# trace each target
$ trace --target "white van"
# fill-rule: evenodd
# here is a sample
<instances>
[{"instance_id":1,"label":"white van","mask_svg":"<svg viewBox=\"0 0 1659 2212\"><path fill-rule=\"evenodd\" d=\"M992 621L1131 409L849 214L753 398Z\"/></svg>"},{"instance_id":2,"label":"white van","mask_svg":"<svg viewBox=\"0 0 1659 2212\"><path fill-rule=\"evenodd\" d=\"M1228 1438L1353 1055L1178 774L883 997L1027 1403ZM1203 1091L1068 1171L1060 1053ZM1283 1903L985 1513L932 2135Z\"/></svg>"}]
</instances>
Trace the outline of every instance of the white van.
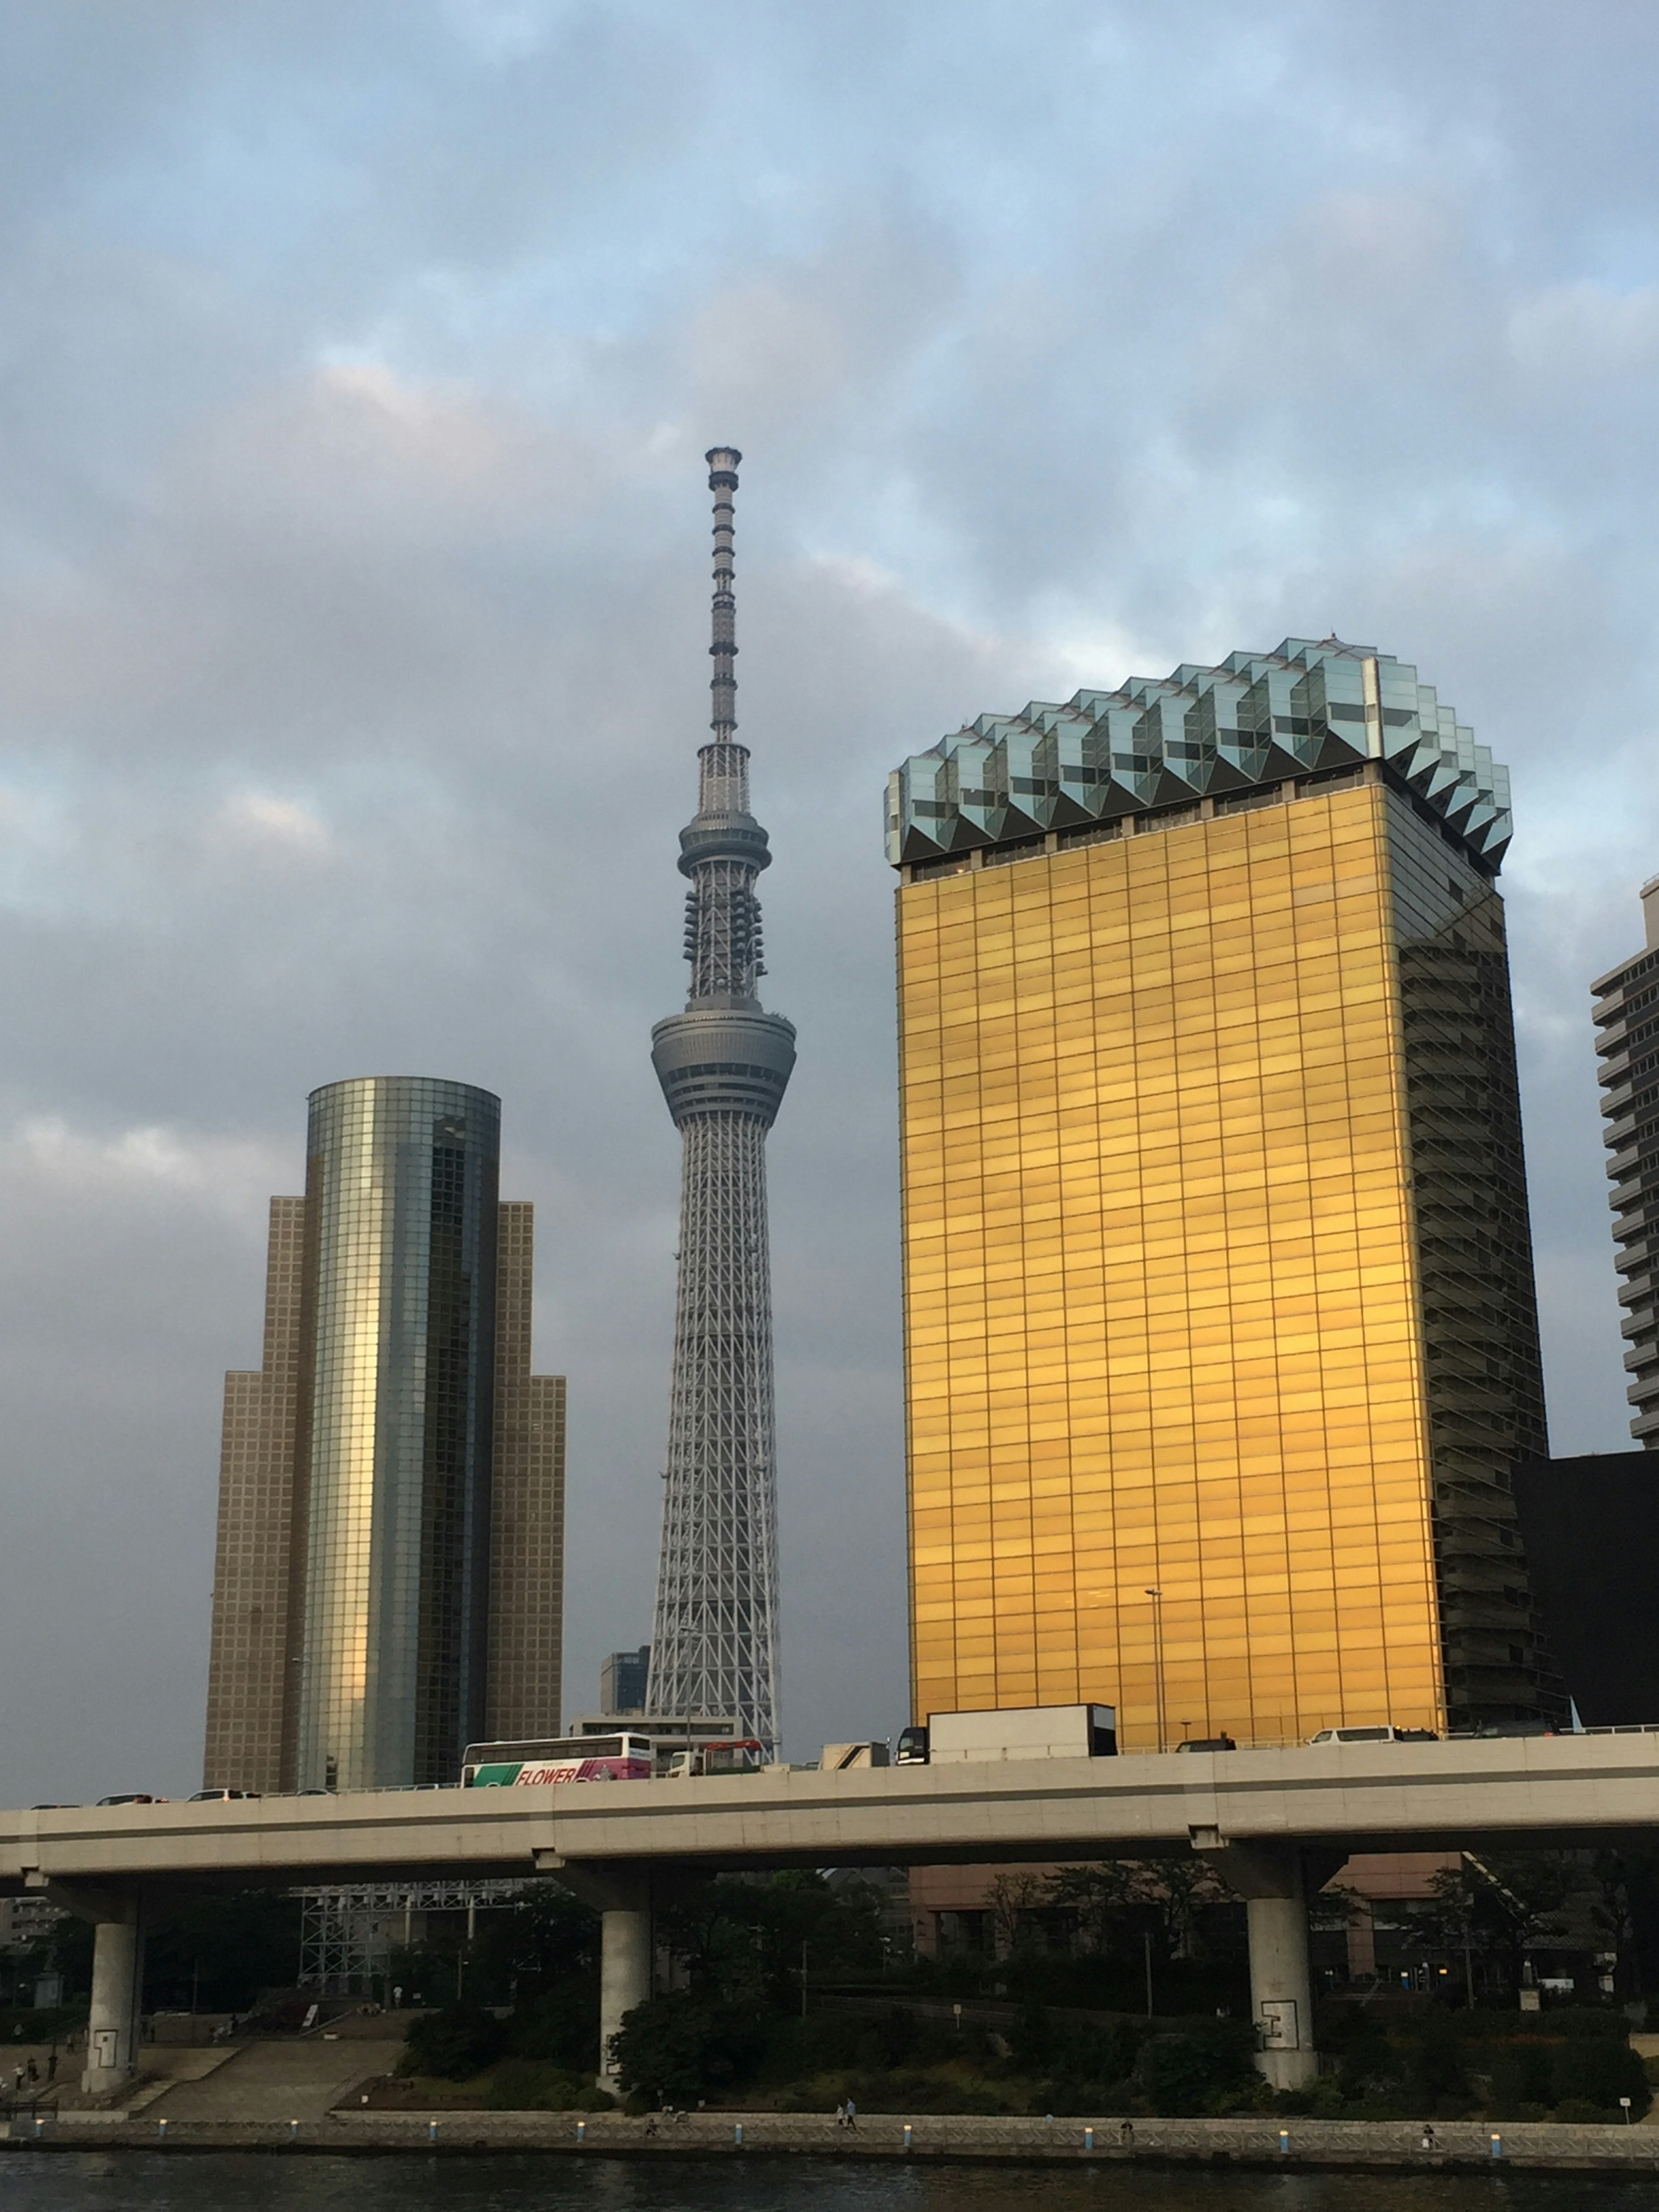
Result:
<instances>
[{"instance_id":1,"label":"white van","mask_svg":"<svg viewBox=\"0 0 1659 2212\"><path fill-rule=\"evenodd\" d=\"M1434 1731L1422 1729L1399 1729L1389 1724L1365 1726L1347 1726L1321 1729L1307 1741L1310 1746L1334 1744L1368 1744L1402 1741L1420 1742L1437 1740Z\"/></svg>"}]
</instances>

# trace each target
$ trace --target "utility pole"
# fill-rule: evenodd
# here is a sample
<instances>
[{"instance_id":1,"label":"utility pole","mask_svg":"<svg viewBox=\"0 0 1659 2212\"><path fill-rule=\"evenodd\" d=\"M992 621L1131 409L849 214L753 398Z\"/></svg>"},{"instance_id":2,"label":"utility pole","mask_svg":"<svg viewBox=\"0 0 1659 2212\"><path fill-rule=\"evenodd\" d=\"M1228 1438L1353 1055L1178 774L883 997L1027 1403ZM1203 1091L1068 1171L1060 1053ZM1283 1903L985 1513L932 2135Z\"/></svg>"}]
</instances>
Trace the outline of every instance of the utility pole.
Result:
<instances>
[{"instance_id":1,"label":"utility pole","mask_svg":"<svg viewBox=\"0 0 1659 2212\"><path fill-rule=\"evenodd\" d=\"M1160 1754L1167 1750L1164 1638L1162 1608L1163 1594L1160 1587L1146 1587L1145 1593L1152 1601L1152 1610L1157 1718L1157 1747Z\"/></svg>"}]
</instances>

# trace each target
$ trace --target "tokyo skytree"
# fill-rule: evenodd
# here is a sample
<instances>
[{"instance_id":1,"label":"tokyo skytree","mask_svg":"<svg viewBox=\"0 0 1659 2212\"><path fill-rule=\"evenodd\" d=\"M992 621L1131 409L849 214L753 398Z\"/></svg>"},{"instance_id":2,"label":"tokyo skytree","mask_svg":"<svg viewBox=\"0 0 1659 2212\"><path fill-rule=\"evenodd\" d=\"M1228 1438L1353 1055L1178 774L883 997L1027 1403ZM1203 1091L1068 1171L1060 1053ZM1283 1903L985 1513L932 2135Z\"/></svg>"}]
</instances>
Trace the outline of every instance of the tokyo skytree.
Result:
<instances>
[{"instance_id":1,"label":"tokyo skytree","mask_svg":"<svg viewBox=\"0 0 1659 2212\"><path fill-rule=\"evenodd\" d=\"M774 1753L778 1745L775 1421L771 1304L764 1146L794 1063L794 1028L785 1018L763 1012L756 992L763 970L757 875L771 860L765 832L749 812L748 750L736 740L732 508L741 453L719 447L707 454L714 505L712 739L699 750L699 811L681 834L680 871L689 878L684 950L692 971L685 1011L654 1025L652 1059L684 1147L675 1340L664 1511L647 1700L651 1714L727 1716Z\"/></svg>"}]
</instances>

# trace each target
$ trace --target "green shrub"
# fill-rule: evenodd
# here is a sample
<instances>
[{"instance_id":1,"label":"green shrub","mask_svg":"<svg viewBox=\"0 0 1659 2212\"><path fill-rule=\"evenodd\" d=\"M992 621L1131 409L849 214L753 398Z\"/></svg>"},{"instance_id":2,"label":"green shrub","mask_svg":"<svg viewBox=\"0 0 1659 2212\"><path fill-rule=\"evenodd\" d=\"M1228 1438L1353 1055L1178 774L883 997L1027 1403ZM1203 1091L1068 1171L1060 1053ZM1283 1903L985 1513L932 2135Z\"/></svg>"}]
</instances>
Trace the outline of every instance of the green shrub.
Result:
<instances>
[{"instance_id":1,"label":"green shrub","mask_svg":"<svg viewBox=\"0 0 1659 2212\"><path fill-rule=\"evenodd\" d=\"M638 2093L654 2101L687 2106L727 2087L760 2055L764 2045L764 2019L753 2010L715 2004L688 1990L650 1997L629 2011L613 2042L620 2086L625 2093Z\"/></svg>"},{"instance_id":2,"label":"green shrub","mask_svg":"<svg viewBox=\"0 0 1659 2212\"><path fill-rule=\"evenodd\" d=\"M421 2075L451 2080L465 2080L487 2068L506 2049L507 2035L502 2022L492 2013L475 2005L459 2004L422 2015L411 2023L396 2070L402 2076Z\"/></svg>"},{"instance_id":3,"label":"green shrub","mask_svg":"<svg viewBox=\"0 0 1659 2212\"><path fill-rule=\"evenodd\" d=\"M1497 2047L1492 2057L1489 2108L1493 2117L1502 2118L1538 2117L1555 2101L1552 2047L1541 2042L1517 2042Z\"/></svg>"},{"instance_id":4,"label":"green shrub","mask_svg":"<svg viewBox=\"0 0 1659 2212\"><path fill-rule=\"evenodd\" d=\"M864 2021L857 2042L857 2063L873 2069L890 2069L902 2065L915 2054L920 2039L918 2016L908 2008L896 2006L887 2009L874 2021Z\"/></svg>"},{"instance_id":5,"label":"green shrub","mask_svg":"<svg viewBox=\"0 0 1659 2212\"><path fill-rule=\"evenodd\" d=\"M597 1980L586 1976L574 1976L517 2008L507 2026L507 2051L514 2057L548 2062L576 2075L591 2071L597 2063L599 2036L599 1992Z\"/></svg>"},{"instance_id":6,"label":"green shrub","mask_svg":"<svg viewBox=\"0 0 1659 2212\"><path fill-rule=\"evenodd\" d=\"M1342 2098L1346 2102L1358 2102L1370 2095L1396 2087L1401 2074L1400 2056L1382 2034L1369 2027L1353 2034L1342 2051L1336 2078Z\"/></svg>"},{"instance_id":7,"label":"green shrub","mask_svg":"<svg viewBox=\"0 0 1659 2212\"><path fill-rule=\"evenodd\" d=\"M1468 2110L1471 2094L1464 2063L1464 2046L1453 2021L1443 2014L1426 2016L1407 2055L1404 2092L1413 2116L1453 2117Z\"/></svg>"},{"instance_id":8,"label":"green shrub","mask_svg":"<svg viewBox=\"0 0 1659 2212\"><path fill-rule=\"evenodd\" d=\"M1069 2115L1121 2109L1137 2100L1129 2081L1147 2030L1140 2023L1127 2020L1103 2024L1085 2022L1073 2024L1051 2014L1041 2043L1051 2069L1044 2086L1042 2109Z\"/></svg>"},{"instance_id":9,"label":"green shrub","mask_svg":"<svg viewBox=\"0 0 1659 2212\"><path fill-rule=\"evenodd\" d=\"M1546 2033L1553 2038L1604 2039L1622 2045L1627 2039L1631 2023L1620 2011L1608 2008L1553 2007L1538 2016Z\"/></svg>"},{"instance_id":10,"label":"green shrub","mask_svg":"<svg viewBox=\"0 0 1659 2212\"><path fill-rule=\"evenodd\" d=\"M1588 2098L1571 2097L1562 2100L1549 2117L1559 2122L1574 2124L1604 2124L1610 2117L1607 2111Z\"/></svg>"},{"instance_id":11,"label":"green shrub","mask_svg":"<svg viewBox=\"0 0 1659 2212\"><path fill-rule=\"evenodd\" d=\"M1598 2037L1584 2037L1557 2045L1552 2055L1553 2098L1559 2109L1569 2102L1590 2106L1595 2117L1620 2118L1620 2097L1631 2097L1632 2118L1640 2119L1651 2106L1652 2095L1640 2057L1625 2043Z\"/></svg>"},{"instance_id":12,"label":"green shrub","mask_svg":"<svg viewBox=\"0 0 1659 2212\"><path fill-rule=\"evenodd\" d=\"M988 2084L965 2083L952 2075L900 2069L889 2073L854 2075L845 2085L862 2112L892 2115L934 2114L1007 2115L1021 2109L1020 2105Z\"/></svg>"},{"instance_id":13,"label":"green shrub","mask_svg":"<svg viewBox=\"0 0 1659 2212\"><path fill-rule=\"evenodd\" d=\"M1248 2028L1220 2021L1176 2032L1154 2033L1143 2042L1134 2064L1133 2081L1150 2112L1168 2117L1200 2116L1250 2087L1255 2077L1254 2039Z\"/></svg>"},{"instance_id":14,"label":"green shrub","mask_svg":"<svg viewBox=\"0 0 1659 2212\"><path fill-rule=\"evenodd\" d=\"M484 2099L489 2109L506 2111L592 2111L612 2109L615 2100L593 2083L592 2078L533 2060L507 2058L493 2069Z\"/></svg>"}]
</instances>

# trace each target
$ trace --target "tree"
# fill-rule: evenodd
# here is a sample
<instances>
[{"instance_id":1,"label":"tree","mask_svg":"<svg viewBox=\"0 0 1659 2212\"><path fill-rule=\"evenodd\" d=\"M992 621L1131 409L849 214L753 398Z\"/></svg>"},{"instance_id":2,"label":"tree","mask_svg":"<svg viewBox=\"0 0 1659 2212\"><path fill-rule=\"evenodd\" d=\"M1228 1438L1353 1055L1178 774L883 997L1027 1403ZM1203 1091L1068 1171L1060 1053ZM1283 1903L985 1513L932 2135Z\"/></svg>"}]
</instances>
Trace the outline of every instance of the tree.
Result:
<instances>
[{"instance_id":1,"label":"tree","mask_svg":"<svg viewBox=\"0 0 1659 2212\"><path fill-rule=\"evenodd\" d=\"M1197 1954L1199 1916L1205 1908L1231 1901L1231 1893L1206 1861L1191 1853L1158 1860L1113 1862L1061 1868L1045 1884L1043 1902L1071 1909L1085 1946L1102 1956L1132 1954L1149 1932L1162 1960L1190 1959Z\"/></svg>"},{"instance_id":2,"label":"tree","mask_svg":"<svg viewBox=\"0 0 1659 2212\"><path fill-rule=\"evenodd\" d=\"M402 2076L419 2075L463 2081L480 2072L502 2054L507 2044L506 2029L495 2014L472 2003L460 2003L418 2016L410 2025L397 2069Z\"/></svg>"},{"instance_id":3,"label":"tree","mask_svg":"<svg viewBox=\"0 0 1659 2212\"><path fill-rule=\"evenodd\" d=\"M998 1875L990 1884L987 1894L999 1958L1006 1956L1030 1946L1033 1924L1031 1915L1052 1902L1049 1882L1038 1875L1023 1873Z\"/></svg>"},{"instance_id":4,"label":"tree","mask_svg":"<svg viewBox=\"0 0 1659 2212\"><path fill-rule=\"evenodd\" d=\"M1560 1913L1578 1883L1571 1861L1564 1853L1536 1852L1476 1857L1465 1853L1455 1868L1439 1871L1431 1878L1431 1899L1408 1916L1429 1944L1449 1950L1500 1959L1511 1985L1519 1984L1527 1946L1542 1936L1559 1931Z\"/></svg>"},{"instance_id":5,"label":"tree","mask_svg":"<svg viewBox=\"0 0 1659 2212\"><path fill-rule=\"evenodd\" d=\"M687 1990L646 1999L627 2014L611 2045L623 2091L659 2102L687 2106L727 2087L759 2047L760 2029L753 2012L719 2004Z\"/></svg>"},{"instance_id":6,"label":"tree","mask_svg":"<svg viewBox=\"0 0 1659 2212\"><path fill-rule=\"evenodd\" d=\"M598 1982L600 1915L550 1878L526 1884L510 1909L480 1914L470 1953L466 1986L471 1993L489 2002L522 2003L574 1983Z\"/></svg>"},{"instance_id":7,"label":"tree","mask_svg":"<svg viewBox=\"0 0 1659 2212\"><path fill-rule=\"evenodd\" d=\"M1149 2036L1141 2045L1133 2077L1152 2112L1169 2116L1193 2116L1212 2112L1255 2089L1259 2078L1254 2066L1254 2034L1243 2026L1218 2022L1202 2027Z\"/></svg>"},{"instance_id":8,"label":"tree","mask_svg":"<svg viewBox=\"0 0 1659 2212\"><path fill-rule=\"evenodd\" d=\"M880 1969L883 1897L873 1885L858 1881L833 1884L820 1872L793 1869L766 1879L718 1878L660 1918L660 1932L694 1988L714 1992L723 1998L757 1995L775 2008L794 2009L799 2003L803 1953L813 1974L823 1977Z\"/></svg>"},{"instance_id":9,"label":"tree","mask_svg":"<svg viewBox=\"0 0 1659 2212\"><path fill-rule=\"evenodd\" d=\"M1591 1917L1616 1954L1615 1992L1621 1999L1634 2000L1659 1987L1659 1852L1649 1847L1631 1850L1598 1851L1590 1858L1589 1875L1595 1898Z\"/></svg>"}]
</instances>

